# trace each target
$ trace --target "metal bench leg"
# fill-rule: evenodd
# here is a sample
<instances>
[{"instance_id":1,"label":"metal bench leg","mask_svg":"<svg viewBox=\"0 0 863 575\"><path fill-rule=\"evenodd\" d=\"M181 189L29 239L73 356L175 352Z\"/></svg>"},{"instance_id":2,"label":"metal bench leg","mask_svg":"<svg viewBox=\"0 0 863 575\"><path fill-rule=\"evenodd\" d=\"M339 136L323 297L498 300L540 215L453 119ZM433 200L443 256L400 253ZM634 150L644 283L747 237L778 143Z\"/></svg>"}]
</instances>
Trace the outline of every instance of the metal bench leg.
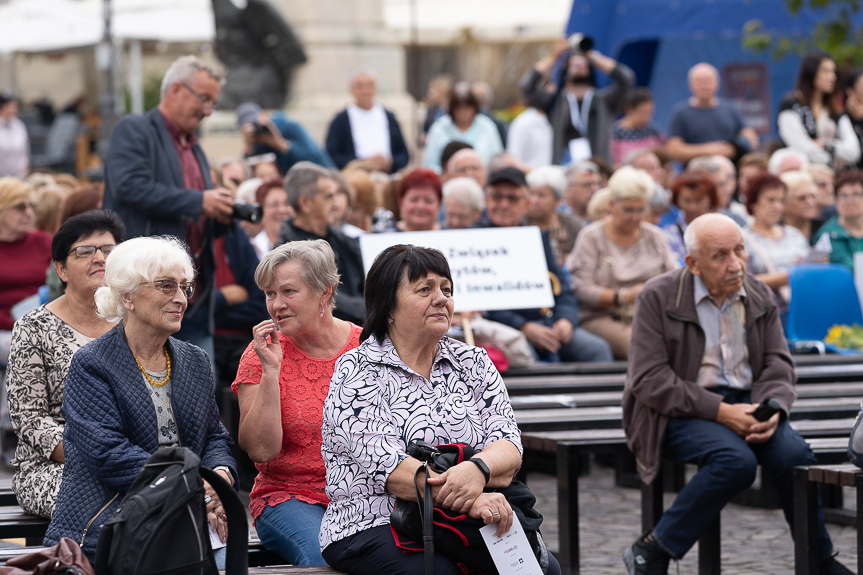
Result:
<instances>
[{"instance_id":1,"label":"metal bench leg","mask_svg":"<svg viewBox=\"0 0 863 575\"><path fill-rule=\"evenodd\" d=\"M795 467L794 472L794 531L795 553L795 575L818 575L819 570L818 559L817 538L818 526L817 522L818 484L809 481L809 467ZM858 483L858 495L862 492ZM858 544L860 539L860 534L858 530ZM858 514L860 507L858 502Z\"/></svg>"},{"instance_id":2,"label":"metal bench leg","mask_svg":"<svg viewBox=\"0 0 863 575\"><path fill-rule=\"evenodd\" d=\"M580 463L579 459L580 451L577 445L570 445L564 442L557 442L558 525L559 533L559 552L557 556L561 567L561 575L579 575L580 571L579 509L578 504Z\"/></svg>"},{"instance_id":3,"label":"metal bench leg","mask_svg":"<svg viewBox=\"0 0 863 575\"><path fill-rule=\"evenodd\" d=\"M641 499L642 513L642 533L646 533L652 530L656 525L664 512L663 491L664 481L663 476L662 465L656 476L650 484L642 484L642 495Z\"/></svg>"},{"instance_id":4,"label":"metal bench leg","mask_svg":"<svg viewBox=\"0 0 863 575\"><path fill-rule=\"evenodd\" d=\"M719 575L721 572L721 511L707 528L699 539L698 570L699 575Z\"/></svg>"}]
</instances>

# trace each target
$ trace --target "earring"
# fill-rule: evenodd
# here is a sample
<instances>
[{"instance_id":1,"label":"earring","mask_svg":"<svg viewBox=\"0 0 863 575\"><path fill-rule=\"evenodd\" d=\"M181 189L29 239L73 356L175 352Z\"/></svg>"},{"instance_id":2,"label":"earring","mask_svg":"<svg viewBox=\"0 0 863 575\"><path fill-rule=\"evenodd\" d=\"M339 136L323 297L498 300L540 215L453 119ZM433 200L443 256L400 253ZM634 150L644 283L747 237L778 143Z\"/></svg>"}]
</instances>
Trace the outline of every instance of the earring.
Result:
<instances>
[{"instance_id":1,"label":"earring","mask_svg":"<svg viewBox=\"0 0 863 575\"><path fill-rule=\"evenodd\" d=\"M388 321L388 323L392 324L393 322L393 318L389 318Z\"/></svg>"},{"instance_id":2,"label":"earring","mask_svg":"<svg viewBox=\"0 0 863 575\"><path fill-rule=\"evenodd\" d=\"M323 318L324 314L324 310L325 312L323 305L321 305L319 313L319 318Z\"/></svg>"}]
</instances>

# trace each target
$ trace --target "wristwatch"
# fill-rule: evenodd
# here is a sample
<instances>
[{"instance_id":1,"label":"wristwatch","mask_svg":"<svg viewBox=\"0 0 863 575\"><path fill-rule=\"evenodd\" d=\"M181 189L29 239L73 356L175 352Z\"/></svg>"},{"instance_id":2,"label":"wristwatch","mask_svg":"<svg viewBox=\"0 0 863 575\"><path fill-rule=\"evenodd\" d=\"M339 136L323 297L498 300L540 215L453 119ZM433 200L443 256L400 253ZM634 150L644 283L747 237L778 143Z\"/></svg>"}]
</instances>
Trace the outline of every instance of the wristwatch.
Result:
<instances>
[{"instance_id":1,"label":"wristwatch","mask_svg":"<svg viewBox=\"0 0 863 575\"><path fill-rule=\"evenodd\" d=\"M490 480L490 470L486 463L482 459L475 457L468 460L477 466L483 474L485 479L485 484L488 484Z\"/></svg>"}]
</instances>

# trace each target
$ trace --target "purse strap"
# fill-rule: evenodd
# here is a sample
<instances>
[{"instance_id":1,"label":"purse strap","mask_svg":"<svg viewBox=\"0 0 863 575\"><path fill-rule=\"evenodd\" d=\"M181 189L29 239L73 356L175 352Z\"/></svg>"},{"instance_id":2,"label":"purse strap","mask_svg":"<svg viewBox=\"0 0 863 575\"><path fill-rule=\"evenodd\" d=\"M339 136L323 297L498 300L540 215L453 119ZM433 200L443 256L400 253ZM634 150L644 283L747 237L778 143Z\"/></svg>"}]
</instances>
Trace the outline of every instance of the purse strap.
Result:
<instances>
[{"instance_id":1,"label":"purse strap","mask_svg":"<svg viewBox=\"0 0 863 575\"><path fill-rule=\"evenodd\" d=\"M425 575L434 575L435 570L434 565L434 545L433 522L433 501L430 484L428 482L428 467L425 462L415 471L414 482L415 490L423 528L424 563L425 569ZM425 475L424 482L424 497L420 495L419 489L416 485L416 478L421 472Z\"/></svg>"}]
</instances>

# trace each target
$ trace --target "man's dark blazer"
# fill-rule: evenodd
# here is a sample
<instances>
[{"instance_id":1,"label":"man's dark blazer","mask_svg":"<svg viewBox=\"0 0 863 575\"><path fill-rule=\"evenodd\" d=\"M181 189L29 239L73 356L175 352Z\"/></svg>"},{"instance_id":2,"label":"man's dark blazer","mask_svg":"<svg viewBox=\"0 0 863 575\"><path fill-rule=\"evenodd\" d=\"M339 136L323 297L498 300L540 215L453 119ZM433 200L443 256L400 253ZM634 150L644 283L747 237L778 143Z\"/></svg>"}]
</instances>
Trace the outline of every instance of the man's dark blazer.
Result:
<instances>
[{"instance_id":1,"label":"man's dark blazer","mask_svg":"<svg viewBox=\"0 0 863 575\"><path fill-rule=\"evenodd\" d=\"M186 188L178 154L158 107L142 115L126 115L118 121L111 133L105 160L105 187L104 208L114 210L126 224L127 239L142 236L170 235L186 241L186 223L198 221L201 215L203 191ZM213 290L214 280L215 258L211 240L228 229L208 218L203 252L197 264L207 296ZM193 148L207 189L213 188L208 161L201 147L196 143ZM210 298L210 333L213 329L213 298Z\"/></svg>"},{"instance_id":2,"label":"man's dark blazer","mask_svg":"<svg viewBox=\"0 0 863 575\"><path fill-rule=\"evenodd\" d=\"M158 107L142 115L126 115L118 121L111 134L105 160L105 190L104 207L115 211L126 224L128 238L142 236L169 235L184 239L186 234L186 223L199 221L204 191L186 189L178 154ZM213 188L208 162L200 146L196 144L193 149L208 189Z\"/></svg>"},{"instance_id":3,"label":"man's dark blazer","mask_svg":"<svg viewBox=\"0 0 863 575\"><path fill-rule=\"evenodd\" d=\"M354 146L351 128L347 110L344 110L335 116L329 128L326 140L326 150L339 169L343 169L347 164L357 158ZM398 123L393 113L389 110L385 110L389 128L391 152L393 160L390 173L394 173L406 166L409 160L408 151Z\"/></svg>"}]
</instances>

